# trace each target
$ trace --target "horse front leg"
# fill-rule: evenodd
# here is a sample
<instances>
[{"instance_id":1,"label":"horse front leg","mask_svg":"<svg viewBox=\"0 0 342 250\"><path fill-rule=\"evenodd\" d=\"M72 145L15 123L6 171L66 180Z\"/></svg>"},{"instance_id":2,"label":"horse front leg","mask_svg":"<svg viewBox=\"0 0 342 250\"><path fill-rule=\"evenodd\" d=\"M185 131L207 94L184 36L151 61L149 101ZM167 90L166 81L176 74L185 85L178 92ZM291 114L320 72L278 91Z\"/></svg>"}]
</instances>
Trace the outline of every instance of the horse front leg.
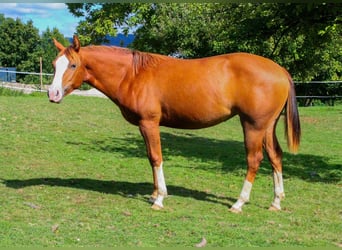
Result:
<instances>
[{"instance_id":1,"label":"horse front leg","mask_svg":"<svg viewBox=\"0 0 342 250\"><path fill-rule=\"evenodd\" d=\"M167 194L167 190L164 177L163 168L163 162L162 157L160 136L159 125L156 121L144 121L146 120L140 122L139 127L141 133L144 139L146 147L147 153L152 169L153 173L154 189L152 194L150 200L153 204L151 209L158 210L163 209L163 201Z\"/></svg>"}]
</instances>

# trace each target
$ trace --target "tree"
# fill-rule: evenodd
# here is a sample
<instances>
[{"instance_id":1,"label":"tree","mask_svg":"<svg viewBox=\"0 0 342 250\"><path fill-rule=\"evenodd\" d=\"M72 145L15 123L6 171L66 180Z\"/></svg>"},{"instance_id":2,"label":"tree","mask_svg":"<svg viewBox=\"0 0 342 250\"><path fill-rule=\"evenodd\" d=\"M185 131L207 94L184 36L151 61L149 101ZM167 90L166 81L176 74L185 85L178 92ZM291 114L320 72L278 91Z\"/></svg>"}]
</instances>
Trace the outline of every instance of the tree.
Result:
<instances>
[{"instance_id":1,"label":"tree","mask_svg":"<svg viewBox=\"0 0 342 250\"><path fill-rule=\"evenodd\" d=\"M52 38L55 38L67 46L68 42L60 32L55 27L52 31L48 28L40 37L39 30L33 26L33 22L31 20L24 24L18 17L17 19L7 18L4 15L0 14L0 66L5 67L16 67L17 71L34 72L40 72L40 66L39 62L41 57L43 58L44 66L43 71L49 73L53 72L51 61L57 56L57 51L52 42ZM39 77L32 75L17 75L17 80L26 83L39 83ZM52 79L46 79L46 83Z\"/></svg>"},{"instance_id":2,"label":"tree","mask_svg":"<svg viewBox=\"0 0 342 250\"><path fill-rule=\"evenodd\" d=\"M30 59L27 71L32 72L40 72L40 58L42 58L42 64L43 73L52 73L54 70L52 63L57 55L58 51L55 47L53 42L53 38L57 39L60 42L67 47L69 45L69 41L61 34L57 28L53 28L51 31L48 27L42 34L37 45L35 50L31 52L29 57ZM39 76L35 75L26 75L22 82L29 83L40 83ZM43 76L43 84L50 84L52 79L51 77L47 76Z\"/></svg>"},{"instance_id":3,"label":"tree","mask_svg":"<svg viewBox=\"0 0 342 250\"><path fill-rule=\"evenodd\" d=\"M71 3L67 4L69 11L73 14L78 17L85 17L85 20L81 21L80 22L77 28L77 30L79 37L83 44L99 44L103 42L109 42L106 38L107 35L116 36L119 27L124 27L124 31L127 35L128 29L125 25L127 18L133 10L132 7L135 4L107 3L102 4L88 3Z\"/></svg>"},{"instance_id":4,"label":"tree","mask_svg":"<svg viewBox=\"0 0 342 250\"><path fill-rule=\"evenodd\" d=\"M342 66L341 55L341 14L342 4L311 3L307 4L279 3L267 3L257 4L245 3L213 4L183 3L179 4L171 3L149 4L116 4L108 3L106 4L68 4L70 11L76 15L87 18L80 25L78 31L86 43L100 43L103 39L105 34L116 34L118 26L135 27L135 40L132 46L136 49L167 54L180 54L185 57L192 58L239 51L254 53L268 57L276 61L289 70L296 80L308 80L341 79ZM104 19L104 26L100 21Z\"/></svg>"},{"instance_id":5,"label":"tree","mask_svg":"<svg viewBox=\"0 0 342 250\"><path fill-rule=\"evenodd\" d=\"M2 15L0 15L0 27L1 37L0 42L0 65L7 67L16 67L20 71L25 71L30 70L34 67L33 63L35 55L31 52L36 51L37 44L39 43L39 38L38 29L35 28L32 21L28 21L26 25L19 19L6 18ZM23 76L17 76L17 79L23 79ZM38 67L39 70L39 64Z\"/></svg>"},{"instance_id":6,"label":"tree","mask_svg":"<svg viewBox=\"0 0 342 250\"><path fill-rule=\"evenodd\" d=\"M30 52L34 50L39 40L38 29L34 28L31 20L26 25L19 19L6 18L0 14L0 28L1 32L0 55L0 64L3 66L10 67L17 66L18 68L25 69L24 62L28 60L28 56Z\"/></svg>"},{"instance_id":7,"label":"tree","mask_svg":"<svg viewBox=\"0 0 342 250\"><path fill-rule=\"evenodd\" d=\"M60 32L57 28L52 28L54 29L47 28L42 34L40 39L39 48L39 56L43 58L43 71L48 73L52 73L54 70L52 63L52 62L55 58L57 55L58 51L54 45L53 40L54 39L58 40L61 43L65 46L69 46L70 42Z\"/></svg>"}]
</instances>

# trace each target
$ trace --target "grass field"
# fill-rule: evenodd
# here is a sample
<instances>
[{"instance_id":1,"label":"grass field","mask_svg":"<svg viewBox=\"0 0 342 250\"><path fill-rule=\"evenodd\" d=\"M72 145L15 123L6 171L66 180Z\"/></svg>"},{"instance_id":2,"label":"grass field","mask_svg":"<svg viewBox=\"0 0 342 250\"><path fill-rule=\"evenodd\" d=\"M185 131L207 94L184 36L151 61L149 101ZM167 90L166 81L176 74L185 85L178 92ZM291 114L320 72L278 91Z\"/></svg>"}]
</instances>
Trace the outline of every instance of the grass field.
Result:
<instances>
[{"instance_id":1,"label":"grass field","mask_svg":"<svg viewBox=\"0 0 342 250\"><path fill-rule=\"evenodd\" d=\"M208 246L342 246L342 214L342 106L300 108L303 135L299 155L292 155L287 152L282 120L278 126L278 132L284 152L284 181L286 197L282 204L283 212L271 212L267 210L273 198L273 186L270 166L267 160L263 162L253 187L250 203L246 204L242 214L232 214L228 210L240 193L245 173L245 165L242 132L237 118L212 128L197 131L162 128L162 138L165 176L170 196L164 202L164 211L153 211L147 201L152 189L152 173L146 157L144 144L137 128L124 121L117 107L107 99L71 96L66 98L61 105L50 104L45 96L38 94L34 96L0 96L0 247L17 246L99 246L103 247L122 246L193 246L205 238Z\"/></svg>"}]
</instances>

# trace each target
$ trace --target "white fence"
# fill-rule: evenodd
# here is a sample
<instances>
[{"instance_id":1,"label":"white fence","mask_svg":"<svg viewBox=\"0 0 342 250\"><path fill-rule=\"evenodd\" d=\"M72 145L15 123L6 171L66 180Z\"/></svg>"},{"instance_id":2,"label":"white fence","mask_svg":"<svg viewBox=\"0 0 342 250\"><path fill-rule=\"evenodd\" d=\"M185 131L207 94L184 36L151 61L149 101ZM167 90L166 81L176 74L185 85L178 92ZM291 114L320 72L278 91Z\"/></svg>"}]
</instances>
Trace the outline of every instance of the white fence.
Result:
<instances>
[{"instance_id":1,"label":"white fence","mask_svg":"<svg viewBox=\"0 0 342 250\"><path fill-rule=\"evenodd\" d=\"M46 91L43 85L43 76L52 76L54 75L50 73L46 73L40 72L41 73L33 72L28 72L18 71L6 70L0 69L0 73L16 74L27 75L32 75L39 76L39 81L38 79L36 80L40 82L35 82L29 83L32 85L22 84L19 85L15 82L2 82L2 85L0 86L4 87L22 91L25 93L31 93L37 91L42 92ZM39 88L34 87L36 86L39 86Z\"/></svg>"},{"instance_id":2,"label":"white fence","mask_svg":"<svg viewBox=\"0 0 342 250\"><path fill-rule=\"evenodd\" d=\"M49 73L44 73L28 72L24 72L14 71L0 70L0 72L9 73L21 74L30 75L40 75L45 76L43 75L48 76L53 76L53 74Z\"/></svg>"}]
</instances>

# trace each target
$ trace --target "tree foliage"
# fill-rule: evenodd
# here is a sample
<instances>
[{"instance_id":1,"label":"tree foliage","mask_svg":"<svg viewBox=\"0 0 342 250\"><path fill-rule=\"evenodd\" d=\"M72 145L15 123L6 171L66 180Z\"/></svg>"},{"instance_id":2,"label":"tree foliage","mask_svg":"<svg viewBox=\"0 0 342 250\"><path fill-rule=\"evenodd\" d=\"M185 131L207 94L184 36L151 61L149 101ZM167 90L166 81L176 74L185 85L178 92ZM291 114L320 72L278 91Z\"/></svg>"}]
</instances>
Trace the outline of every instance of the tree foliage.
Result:
<instances>
[{"instance_id":1,"label":"tree foliage","mask_svg":"<svg viewBox=\"0 0 342 250\"><path fill-rule=\"evenodd\" d=\"M108 42L105 37L108 35L112 36L116 36L118 31L118 27L123 27L127 35L128 30L128 26L125 25L128 17L132 11L132 4L120 4L106 3L102 4L90 3L73 3L71 4L67 4L69 11L78 17L83 17L86 19L79 22L77 29L79 36L80 40L85 44L99 44L103 42Z\"/></svg>"},{"instance_id":2,"label":"tree foliage","mask_svg":"<svg viewBox=\"0 0 342 250\"><path fill-rule=\"evenodd\" d=\"M68 42L64 37L55 27L53 30L48 29L43 32L41 36L39 34L39 30L33 26L33 22L31 20L24 24L18 17L17 19L7 18L4 15L0 14L0 67L16 67L17 71L32 72L40 72L40 57L42 57L43 63L43 72L51 73L53 70L51 62L57 54L57 51L53 45L52 38L56 38L67 46ZM36 76L28 75L17 75L17 80L28 83L38 83L39 81Z\"/></svg>"},{"instance_id":3,"label":"tree foliage","mask_svg":"<svg viewBox=\"0 0 342 250\"><path fill-rule=\"evenodd\" d=\"M11 67L15 66L22 70L26 70L29 66L33 56L32 51L35 51L36 47L39 42L39 36L38 31L33 25L32 21L30 21L26 24L22 23L20 19L5 18L3 15L0 15L0 37L1 35L0 44L0 65L6 67Z\"/></svg>"},{"instance_id":4,"label":"tree foliage","mask_svg":"<svg viewBox=\"0 0 342 250\"><path fill-rule=\"evenodd\" d=\"M61 34L59 30L56 28L51 29L47 28L40 36L39 53L43 58L44 64L44 70L50 73L54 71L53 67L52 62L55 58L57 54L57 50L52 40L53 38L57 40L63 44L65 46L69 46L69 40L65 38L63 34Z\"/></svg>"},{"instance_id":5,"label":"tree foliage","mask_svg":"<svg viewBox=\"0 0 342 250\"><path fill-rule=\"evenodd\" d=\"M342 66L341 27L342 18L341 14L342 4L313 3L305 4L283 3L223 3L160 3L156 4L144 3L108 3L104 4L84 3L77 4L67 4L71 13L86 18L79 24L78 33L85 44L93 43L97 44L103 42L106 34L115 35L122 26L126 34L130 28L135 30L135 40L132 45L135 49L171 55L179 55L189 58L201 57L233 52L242 51L258 54L273 59L289 70L296 80L334 80L341 79Z\"/></svg>"}]
</instances>

